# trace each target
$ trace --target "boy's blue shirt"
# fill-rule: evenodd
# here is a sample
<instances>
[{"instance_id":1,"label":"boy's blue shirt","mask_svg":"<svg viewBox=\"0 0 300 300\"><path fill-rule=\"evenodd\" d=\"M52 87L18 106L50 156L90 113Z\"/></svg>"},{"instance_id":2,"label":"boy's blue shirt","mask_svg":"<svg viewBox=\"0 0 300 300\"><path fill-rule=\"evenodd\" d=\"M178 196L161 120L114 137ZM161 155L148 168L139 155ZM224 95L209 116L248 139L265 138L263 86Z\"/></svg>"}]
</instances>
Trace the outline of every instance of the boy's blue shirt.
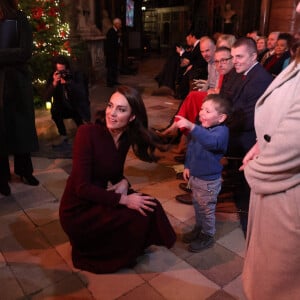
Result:
<instances>
[{"instance_id":1,"label":"boy's blue shirt","mask_svg":"<svg viewBox=\"0 0 300 300\"><path fill-rule=\"evenodd\" d=\"M185 168L188 168L190 171L190 176L194 176L203 180L214 180L220 178L223 167L220 162L221 158L223 157L226 152L228 146L229 134L229 130L227 126L223 124L215 126L209 128L205 128L201 125L196 125L194 129L190 133L185 162Z\"/></svg>"}]
</instances>

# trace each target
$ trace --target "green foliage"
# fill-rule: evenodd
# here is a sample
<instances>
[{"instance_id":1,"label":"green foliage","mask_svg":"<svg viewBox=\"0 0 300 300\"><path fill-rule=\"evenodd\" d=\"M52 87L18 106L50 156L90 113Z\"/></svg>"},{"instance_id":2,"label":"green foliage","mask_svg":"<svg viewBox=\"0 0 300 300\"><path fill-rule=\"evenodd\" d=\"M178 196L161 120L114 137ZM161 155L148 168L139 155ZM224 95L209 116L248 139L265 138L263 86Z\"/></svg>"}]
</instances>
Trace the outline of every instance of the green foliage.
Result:
<instances>
[{"instance_id":1,"label":"green foliage","mask_svg":"<svg viewBox=\"0 0 300 300\"><path fill-rule=\"evenodd\" d=\"M33 81L35 92L38 93L48 77L51 70L51 61L53 57L59 54L70 55L71 50L69 44L69 24L63 21L63 0L24 0L19 2L20 9L24 11L28 17L33 29L33 37L34 41L33 48L33 55L30 63L33 75ZM35 102L38 102L38 94L35 97Z\"/></svg>"}]
</instances>

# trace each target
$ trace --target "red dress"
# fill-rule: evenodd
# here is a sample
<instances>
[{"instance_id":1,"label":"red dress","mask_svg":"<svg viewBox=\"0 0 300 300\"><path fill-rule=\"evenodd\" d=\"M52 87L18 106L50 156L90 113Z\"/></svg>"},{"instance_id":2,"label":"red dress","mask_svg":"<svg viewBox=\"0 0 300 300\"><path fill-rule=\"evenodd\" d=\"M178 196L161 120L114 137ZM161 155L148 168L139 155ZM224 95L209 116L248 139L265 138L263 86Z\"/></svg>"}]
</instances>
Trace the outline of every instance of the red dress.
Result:
<instances>
[{"instance_id":1,"label":"red dress","mask_svg":"<svg viewBox=\"0 0 300 300\"><path fill-rule=\"evenodd\" d=\"M104 125L90 124L79 126L74 143L72 172L67 182L60 206L60 221L63 228L69 237L72 248L72 258L74 267L96 273L114 272L123 267L132 266L139 255L143 254L143 250L151 244L162 245L169 248L175 243L176 236L161 205L158 201L154 212L150 213L145 217L136 211L119 204L121 195L111 191L106 191L108 182L117 183L124 177L123 172L126 156L130 146L126 134L123 134L118 150L111 135Z\"/></svg>"},{"instance_id":2,"label":"red dress","mask_svg":"<svg viewBox=\"0 0 300 300\"><path fill-rule=\"evenodd\" d=\"M207 91L191 91L184 100L177 114L187 119L192 122L195 122L196 118L198 115L202 105L204 99L207 95ZM223 77L223 75L220 75L218 83L218 88L220 89L222 85Z\"/></svg>"}]
</instances>

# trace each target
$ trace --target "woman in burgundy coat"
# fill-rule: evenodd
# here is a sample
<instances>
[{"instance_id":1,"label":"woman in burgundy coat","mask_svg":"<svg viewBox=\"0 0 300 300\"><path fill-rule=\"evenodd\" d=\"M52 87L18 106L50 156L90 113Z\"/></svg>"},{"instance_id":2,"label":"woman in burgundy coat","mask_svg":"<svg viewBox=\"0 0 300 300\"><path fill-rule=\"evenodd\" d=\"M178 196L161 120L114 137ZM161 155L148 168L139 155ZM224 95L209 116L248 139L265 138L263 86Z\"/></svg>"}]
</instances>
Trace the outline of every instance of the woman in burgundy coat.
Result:
<instances>
[{"instance_id":1,"label":"woman in burgundy coat","mask_svg":"<svg viewBox=\"0 0 300 300\"><path fill-rule=\"evenodd\" d=\"M143 253L144 249L153 244L165 246L169 248L175 243L176 236L160 203L150 196L138 194L130 189L130 185L123 174L126 155L131 145L136 156L145 161L152 162L157 159L154 155L155 145L152 134L148 131L148 122L144 103L139 93L133 88L122 86L111 96L105 112L105 120L99 121L94 124L81 125L78 129L74 144L73 155L73 167L62 198L60 208L60 220L63 228L69 237L72 248L72 258L74 267L96 273L114 272L121 268L134 265L137 257Z\"/></svg>"}]
</instances>

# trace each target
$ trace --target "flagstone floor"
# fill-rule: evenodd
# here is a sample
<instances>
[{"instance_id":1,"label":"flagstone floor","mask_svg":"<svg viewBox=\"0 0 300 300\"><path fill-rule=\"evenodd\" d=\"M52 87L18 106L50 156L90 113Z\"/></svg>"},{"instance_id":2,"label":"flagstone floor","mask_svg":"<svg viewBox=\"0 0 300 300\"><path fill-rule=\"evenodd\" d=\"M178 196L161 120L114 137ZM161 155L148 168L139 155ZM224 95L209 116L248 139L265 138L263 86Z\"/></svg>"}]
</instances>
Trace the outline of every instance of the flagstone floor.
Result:
<instances>
[{"instance_id":1,"label":"flagstone floor","mask_svg":"<svg viewBox=\"0 0 300 300\"><path fill-rule=\"evenodd\" d=\"M70 254L71 249L67 237L62 230L58 218L58 209L61 196L72 165L72 158L61 158L57 155L46 154L34 155L33 160L36 175L41 184L37 187L25 186L14 175L11 183L12 195L8 197L0 196L0 300L19 299L88 299L111 300L117 299L128 300L185 300L200 299L218 300L245 299L242 289L241 278L244 256L245 242L232 201L218 203L216 244L212 247L199 253L188 252L185 245L180 240L180 235L192 227L195 220L192 206L179 203L174 199L177 194L184 193L177 186L183 181L176 179L176 171L182 167L173 160L174 154L171 150L161 154L162 158L158 163L149 164L140 161L130 152L126 162L125 173L136 190L153 195L160 200L178 236L175 246L169 250L162 247L151 246L139 260L138 264L133 269L122 269L118 273L98 275L76 269L72 265ZM152 92L157 88L154 77L162 65L163 60L157 56L145 58L141 61L137 75L123 75L119 77L122 83L136 86L142 91L149 117L150 126L160 128L166 126L177 108L179 101L170 96L153 96ZM36 123L40 140L50 144L57 134L48 111L40 110L36 112ZM98 108L103 108L113 90L106 87L102 81L91 87L91 106L93 114ZM72 123L68 121L69 134L73 137L76 129Z\"/></svg>"}]
</instances>

